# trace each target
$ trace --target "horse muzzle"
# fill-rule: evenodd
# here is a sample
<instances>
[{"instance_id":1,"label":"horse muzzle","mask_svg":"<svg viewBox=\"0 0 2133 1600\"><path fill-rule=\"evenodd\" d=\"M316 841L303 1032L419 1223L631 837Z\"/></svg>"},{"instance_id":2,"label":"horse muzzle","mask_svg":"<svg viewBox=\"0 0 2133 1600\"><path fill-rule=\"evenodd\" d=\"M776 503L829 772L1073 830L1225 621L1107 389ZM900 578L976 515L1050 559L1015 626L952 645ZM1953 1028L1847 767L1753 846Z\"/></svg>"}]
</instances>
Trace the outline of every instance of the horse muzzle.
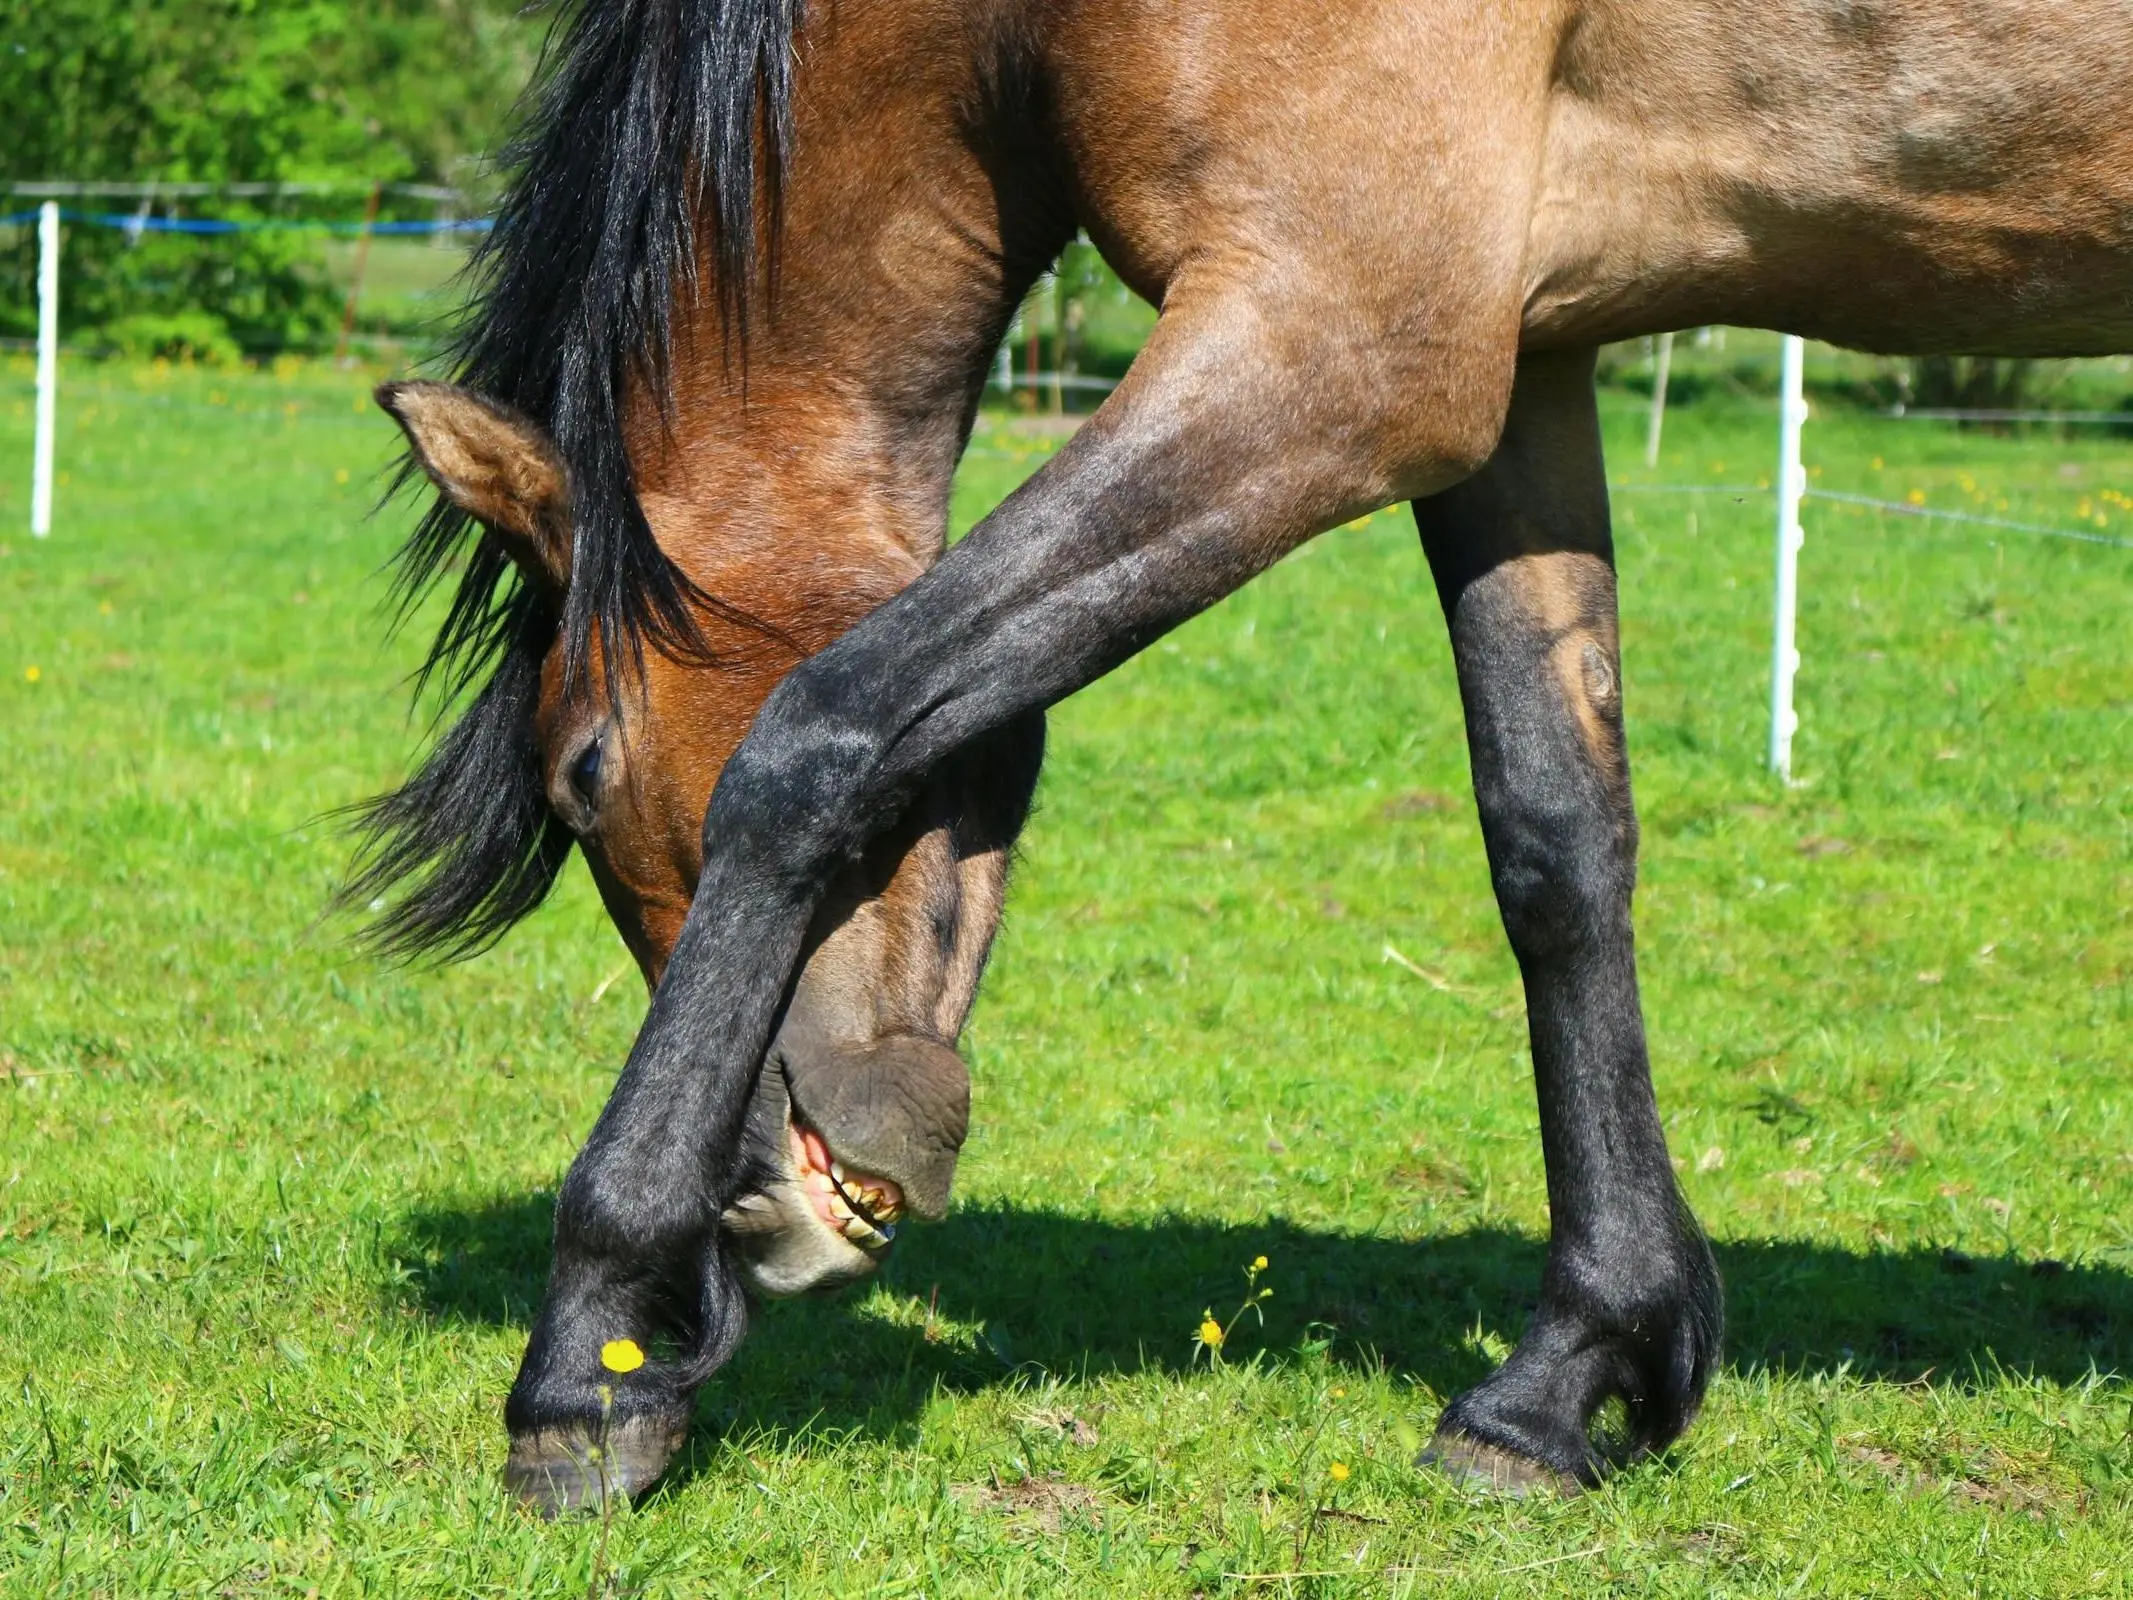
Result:
<instances>
[{"instance_id":1,"label":"horse muzzle","mask_svg":"<svg viewBox=\"0 0 2133 1600\"><path fill-rule=\"evenodd\" d=\"M959 1056L944 1043L914 1035L895 1035L858 1044L833 1042L789 1029L780 1035L763 1070L750 1116L751 1143L771 1178L730 1204L720 1219L743 1277L756 1294L777 1298L832 1291L875 1272L907 1218L938 1220L947 1210L957 1158L968 1129L969 1075Z\"/></svg>"}]
</instances>

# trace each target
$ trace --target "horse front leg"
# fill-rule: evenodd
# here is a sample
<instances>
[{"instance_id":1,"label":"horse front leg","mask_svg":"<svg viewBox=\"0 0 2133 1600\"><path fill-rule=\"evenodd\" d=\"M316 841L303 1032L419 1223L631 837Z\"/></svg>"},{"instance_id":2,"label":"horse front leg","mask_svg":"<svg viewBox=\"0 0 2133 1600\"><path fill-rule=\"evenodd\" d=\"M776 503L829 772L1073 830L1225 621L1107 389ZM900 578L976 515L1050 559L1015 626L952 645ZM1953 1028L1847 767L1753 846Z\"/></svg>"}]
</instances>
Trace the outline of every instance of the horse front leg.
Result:
<instances>
[{"instance_id":1,"label":"horse front leg","mask_svg":"<svg viewBox=\"0 0 2133 1600\"><path fill-rule=\"evenodd\" d=\"M1507 1487L1595 1482L1613 1458L1661 1449L1694 1417L1718 1353L1722 1316L1720 1282L1708 1247L1676 1186L1654 1097L1638 993L1631 914L1638 832L1624 747L1615 578L1590 355L1530 357L1521 363L1504 439L1493 461L1471 480L1414 507L1451 631L1467 722L1472 771L1496 896L1524 981L1553 1229L1539 1307L1514 1354L1493 1376L1446 1407L1429 1455L1445 1467ZM1627 1438L1594 1441L1594 1413L1615 1396L1627 1403Z\"/></svg>"},{"instance_id":2,"label":"horse front leg","mask_svg":"<svg viewBox=\"0 0 2133 1600\"><path fill-rule=\"evenodd\" d=\"M1107 406L1038 474L918 580L780 683L720 775L704 823L704 863L690 910L631 1056L559 1195L551 1280L506 1411L514 1487L549 1507L640 1487L656 1475L686 1430L693 1392L739 1341L746 1305L717 1220L747 1179L741 1152L747 1103L788 995L807 926L830 879L900 813L937 764L977 739L1084 686L1316 533L1374 506L1434 490L1474 469L1493 450L1513 358L1500 306L1481 334L1448 342L1464 366L1437 374L1458 405L1415 405L1388 390L1372 366L1330 356L1317 340L1329 291L1311 279L1307 255L1273 283L1172 285L1158 332ZM625 1339L646 1347L664 1333L680 1350L620 1376L602 1369L602 1348ZM598 1474L582 1465L593 1447L603 1451Z\"/></svg>"}]
</instances>

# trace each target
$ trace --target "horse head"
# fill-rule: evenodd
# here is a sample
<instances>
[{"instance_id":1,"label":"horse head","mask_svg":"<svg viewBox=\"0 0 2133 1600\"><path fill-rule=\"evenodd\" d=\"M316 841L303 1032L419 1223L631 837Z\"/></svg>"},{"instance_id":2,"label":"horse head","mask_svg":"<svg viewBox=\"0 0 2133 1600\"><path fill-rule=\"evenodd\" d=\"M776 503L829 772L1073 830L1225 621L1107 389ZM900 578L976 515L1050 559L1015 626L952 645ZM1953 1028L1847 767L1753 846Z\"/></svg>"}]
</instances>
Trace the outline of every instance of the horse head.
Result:
<instances>
[{"instance_id":1,"label":"horse head","mask_svg":"<svg viewBox=\"0 0 2133 1600\"><path fill-rule=\"evenodd\" d=\"M1021 750L979 750L931 783L906 815L853 861L813 921L804 963L756 1083L747 1117L747 1178L721 1219L744 1278L756 1292L778 1297L835 1288L874 1271L903 1216L942 1216L968 1123L969 1075L955 1048L1000 911L1008 847L1025 811L1039 751L1026 737ZM696 651L644 650L626 666L610 659L596 630L583 666L568 662L561 626L551 620L522 734L542 804L584 856L610 916L653 990L672 956L701 873L705 811L722 769L778 680L920 574L920 560L895 539L830 532L830 521L792 523L769 545L748 519L709 519L682 484L644 495L646 514L696 595ZM574 578L571 476L546 428L461 386L414 381L384 386L378 400L404 429L415 460L449 502L474 519L517 570L536 617L561 618Z\"/></svg>"}]
</instances>

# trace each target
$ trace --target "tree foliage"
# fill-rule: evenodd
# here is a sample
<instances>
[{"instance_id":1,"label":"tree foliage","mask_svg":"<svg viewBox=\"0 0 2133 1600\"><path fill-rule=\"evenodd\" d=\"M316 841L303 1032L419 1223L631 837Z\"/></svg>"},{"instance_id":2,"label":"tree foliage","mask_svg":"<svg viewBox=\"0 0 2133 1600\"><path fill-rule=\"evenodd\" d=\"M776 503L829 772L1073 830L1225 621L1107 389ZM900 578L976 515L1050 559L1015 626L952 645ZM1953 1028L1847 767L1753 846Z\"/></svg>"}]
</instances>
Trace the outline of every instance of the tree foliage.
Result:
<instances>
[{"instance_id":1,"label":"tree foliage","mask_svg":"<svg viewBox=\"0 0 2133 1600\"><path fill-rule=\"evenodd\" d=\"M509 0L10 0L0 47L0 102L9 108L8 166L14 177L249 181L351 179L448 181L460 159L492 148L538 40Z\"/></svg>"},{"instance_id":2,"label":"tree foliage","mask_svg":"<svg viewBox=\"0 0 2133 1600\"><path fill-rule=\"evenodd\" d=\"M0 0L0 175L10 180L345 183L351 191L309 202L156 201L156 213L243 216L347 215L371 183L481 184L480 158L497 147L538 48L540 27L509 0ZM263 233L201 239L75 230L67 243L65 301L74 330L147 314L204 316L247 343L283 343L314 336L333 313L333 294L316 267L316 240L302 235ZM0 243L0 321L20 332L31 313L35 247L24 228Z\"/></svg>"},{"instance_id":3,"label":"tree foliage","mask_svg":"<svg viewBox=\"0 0 2133 1600\"><path fill-rule=\"evenodd\" d=\"M2011 410L2033 403L2040 363L2032 360L1977 357L1932 356L1915 358L1908 363L1909 390L1906 403L1921 408L1977 410Z\"/></svg>"}]
</instances>

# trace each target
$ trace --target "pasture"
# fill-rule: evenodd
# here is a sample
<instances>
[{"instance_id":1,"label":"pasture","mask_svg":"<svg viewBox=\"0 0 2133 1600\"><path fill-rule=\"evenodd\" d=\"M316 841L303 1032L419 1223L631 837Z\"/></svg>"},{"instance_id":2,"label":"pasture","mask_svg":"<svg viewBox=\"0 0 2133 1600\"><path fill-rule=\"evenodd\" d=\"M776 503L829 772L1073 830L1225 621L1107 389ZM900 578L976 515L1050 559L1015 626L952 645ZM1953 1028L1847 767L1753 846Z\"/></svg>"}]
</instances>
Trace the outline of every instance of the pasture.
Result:
<instances>
[{"instance_id":1,"label":"pasture","mask_svg":"<svg viewBox=\"0 0 2133 1600\"><path fill-rule=\"evenodd\" d=\"M1808 506L1797 790L1764 775L1772 410L1719 386L1673 414L1661 467L1647 473L1635 398L1610 393L1631 750L1645 824L1639 927L1656 1077L1673 1151L1729 1282L1727 1366L1683 1443L1576 1501L1488 1499L1408 1465L1442 1403L1509 1349L1536 1288L1547 1216L1521 1012L1473 817L1455 687L1435 596L1404 510L1329 536L1063 708L993 969L967 1040L977 1096L952 1219L907 1233L877 1283L840 1301L776 1306L701 1399L691 1448L658 1493L612 1522L538 1523L502 1497L500 1411L545 1267L551 1193L632 1040L645 997L582 872L493 954L443 973L381 968L319 917L346 853L323 813L387 785L416 751L402 683L424 631L385 638L378 572L408 513L364 517L394 438L355 372L236 374L80 363L67 369L55 537L27 539L27 366L0 374L0 1584L8 1594L1668 1595L2133 1594L2133 551ZM1818 485L2127 535L2133 523L2133 444L1881 422L1825 405L1809 432ZM956 515L967 526L1051 446L990 418L964 471ZM1257 1257L1272 1295L1211 1360L1195 1330L1238 1309Z\"/></svg>"}]
</instances>

